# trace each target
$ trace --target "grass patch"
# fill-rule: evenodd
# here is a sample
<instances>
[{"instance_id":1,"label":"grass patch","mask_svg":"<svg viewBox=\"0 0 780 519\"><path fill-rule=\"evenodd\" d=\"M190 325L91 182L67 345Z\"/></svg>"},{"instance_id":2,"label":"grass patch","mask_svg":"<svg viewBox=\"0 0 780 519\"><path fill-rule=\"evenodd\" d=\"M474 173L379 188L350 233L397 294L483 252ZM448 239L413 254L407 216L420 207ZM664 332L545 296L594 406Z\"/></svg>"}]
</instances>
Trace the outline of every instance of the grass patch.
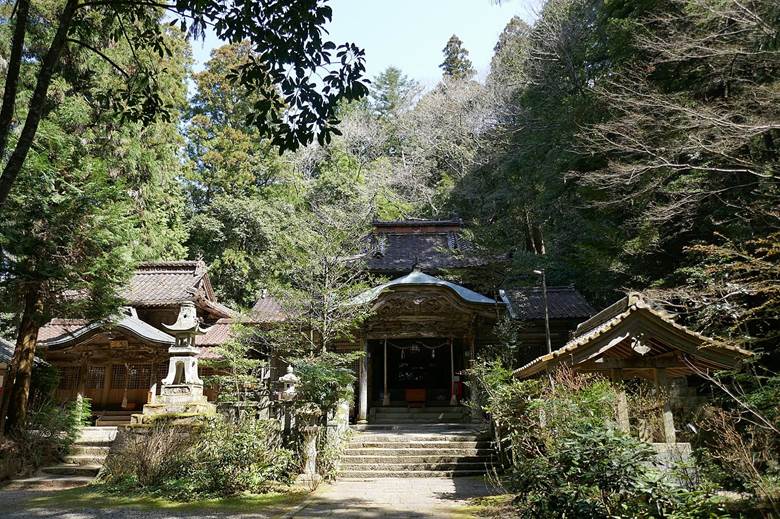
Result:
<instances>
[{"instance_id":1,"label":"grass patch","mask_svg":"<svg viewBox=\"0 0 780 519\"><path fill-rule=\"evenodd\" d=\"M57 509L68 508L92 508L96 509L117 508L136 508L154 510L204 511L202 510L234 512L264 512L271 516L283 513L301 503L309 494L306 490L294 489L287 493L274 492L263 494L247 494L227 498L199 500L190 502L179 502L153 496L133 494L127 495L116 495L105 492L98 486L84 487L48 493L42 496L33 497L24 503L25 508L36 507Z\"/></svg>"},{"instance_id":2,"label":"grass patch","mask_svg":"<svg viewBox=\"0 0 780 519\"><path fill-rule=\"evenodd\" d=\"M467 519L487 517L497 517L508 518L515 517L516 515L512 502L515 496L512 494L501 494L499 495L480 497L470 499L470 504L457 510L453 517L460 519Z\"/></svg>"}]
</instances>

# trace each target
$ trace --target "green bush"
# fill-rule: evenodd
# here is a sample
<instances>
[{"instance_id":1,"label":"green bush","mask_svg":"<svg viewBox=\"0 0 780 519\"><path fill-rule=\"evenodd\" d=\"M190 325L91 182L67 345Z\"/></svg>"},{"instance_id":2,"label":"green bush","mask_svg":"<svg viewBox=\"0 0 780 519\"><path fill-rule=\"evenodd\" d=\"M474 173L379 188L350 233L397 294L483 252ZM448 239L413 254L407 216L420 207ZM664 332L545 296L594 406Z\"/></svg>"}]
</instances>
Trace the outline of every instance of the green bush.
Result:
<instances>
[{"instance_id":1,"label":"green bush","mask_svg":"<svg viewBox=\"0 0 780 519\"><path fill-rule=\"evenodd\" d=\"M118 492L136 491L182 501L211 497L222 497L245 493L263 493L280 484L287 484L299 471L293 452L281 447L278 421L245 419L235 424L216 417L207 419L197 426L176 426L164 422L158 423L145 434L133 434L112 450L102 476L109 489Z\"/></svg>"},{"instance_id":2,"label":"green bush","mask_svg":"<svg viewBox=\"0 0 780 519\"><path fill-rule=\"evenodd\" d=\"M326 352L315 356L299 358L291 361L300 380L296 386L297 394L296 402L301 404L314 403L320 408L323 416L336 407L339 402L352 399L353 385L356 380L351 367L354 362L361 354L342 354Z\"/></svg>"},{"instance_id":3,"label":"green bush","mask_svg":"<svg viewBox=\"0 0 780 519\"><path fill-rule=\"evenodd\" d=\"M686 488L680 478L671 473L660 473L653 466L654 451L651 446L617 429L616 406L619 387L600 377L577 374L568 370L560 370L547 379L518 381L498 362L478 364L472 371L472 380L479 382L483 400L482 407L491 417L504 468L502 484L516 495L514 505L519 517L536 518L582 517L597 518L635 518L648 517L705 518L728 517L721 504L714 500L711 486L701 481L694 489Z\"/></svg>"}]
</instances>

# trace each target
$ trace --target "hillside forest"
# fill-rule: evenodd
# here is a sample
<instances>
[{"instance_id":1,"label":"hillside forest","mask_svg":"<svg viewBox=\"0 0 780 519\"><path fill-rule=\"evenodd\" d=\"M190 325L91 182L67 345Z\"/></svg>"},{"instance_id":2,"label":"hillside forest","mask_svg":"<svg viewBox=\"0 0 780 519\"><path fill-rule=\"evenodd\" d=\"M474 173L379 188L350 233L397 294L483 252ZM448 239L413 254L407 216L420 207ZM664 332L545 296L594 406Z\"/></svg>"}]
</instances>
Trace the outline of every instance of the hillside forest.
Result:
<instances>
[{"instance_id":1,"label":"hillside forest","mask_svg":"<svg viewBox=\"0 0 780 519\"><path fill-rule=\"evenodd\" d=\"M340 99L331 119L339 122L325 138L291 146L259 128L255 117L269 92L235 76L259 58L248 39L216 48L202 71L194 72L190 36L158 11L154 23L167 52L140 51L118 37L117 19L104 20L82 36L90 45L70 48L53 75L35 140L5 204L0 229L2 259L3 333L14 337L22 308L33 308L40 323L57 313L100 314L116 302L112 295L138 260L205 259L221 302L239 308L250 308L260 293L290 284L290 273L315 241L302 238L339 229L345 236L367 232L372 219L461 218L480 253L507 257L501 266L471 282L490 294L507 284L535 285L534 269L545 268L549 285L574 285L599 309L629 290L643 291L697 330L761 352L766 366L777 367L780 301L778 164L780 160L780 7L773 1L715 2L708 0L615 1L549 0L531 26L516 16L499 36L488 75L478 79L462 42L455 34L443 46L440 83L427 90L393 66L370 80L367 97L356 91ZM127 116L134 106L115 101L126 66L142 66L155 73L142 90L162 108L149 117ZM51 38L57 2L34 3L36 22L30 28L42 43ZM36 59L22 60L18 97L24 101L34 94ZM12 26L3 24L0 52L8 64ZM29 56L43 55L47 48L30 46ZM92 299L68 297L76 291L89 292Z\"/></svg>"}]
</instances>

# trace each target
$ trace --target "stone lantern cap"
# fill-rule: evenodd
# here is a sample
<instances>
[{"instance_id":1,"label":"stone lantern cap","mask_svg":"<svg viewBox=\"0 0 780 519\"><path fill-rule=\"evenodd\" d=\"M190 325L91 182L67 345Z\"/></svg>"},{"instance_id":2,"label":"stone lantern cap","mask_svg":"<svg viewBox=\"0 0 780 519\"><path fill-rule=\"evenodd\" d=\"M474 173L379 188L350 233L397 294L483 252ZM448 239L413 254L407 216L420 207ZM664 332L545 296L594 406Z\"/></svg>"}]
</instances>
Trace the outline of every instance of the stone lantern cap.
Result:
<instances>
[{"instance_id":1,"label":"stone lantern cap","mask_svg":"<svg viewBox=\"0 0 780 519\"><path fill-rule=\"evenodd\" d=\"M174 354L196 354L197 350L195 347L195 336L205 334L209 329L201 327L201 321L198 317L194 302L188 301L181 304L176 322L172 324L162 324L166 331L176 338L176 343L168 350Z\"/></svg>"},{"instance_id":2,"label":"stone lantern cap","mask_svg":"<svg viewBox=\"0 0 780 519\"><path fill-rule=\"evenodd\" d=\"M293 366L288 366L286 374L279 378L280 382L288 384L294 384L300 381L298 376L294 374Z\"/></svg>"}]
</instances>

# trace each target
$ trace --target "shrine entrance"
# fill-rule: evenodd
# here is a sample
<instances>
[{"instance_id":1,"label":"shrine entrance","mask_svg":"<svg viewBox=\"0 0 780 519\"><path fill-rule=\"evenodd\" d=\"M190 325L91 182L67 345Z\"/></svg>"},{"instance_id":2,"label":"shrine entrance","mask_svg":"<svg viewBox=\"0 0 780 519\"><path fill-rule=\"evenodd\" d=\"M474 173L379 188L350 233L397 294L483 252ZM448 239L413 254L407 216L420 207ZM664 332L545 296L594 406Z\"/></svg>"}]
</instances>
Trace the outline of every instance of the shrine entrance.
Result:
<instances>
[{"instance_id":1,"label":"shrine entrance","mask_svg":"<svg viewBox=\"0 0 780 519\"><path fill-rule=\"evenodd\" d=\"M464 368L463 340L444 338L403 338L394 339L370 340L368 346L372 358L370 378L371 391L370 398L373 406L437 406L455 404L464 396L460 373Z\"/></svg>"},{"instance_id":2,"label":"shrine entrance","mask_svg":"<svg viewBox=\"0 0 780 519\"><path fill-rule=\"evenodd\" d=\"M360 425L368 422L369 408L377 410L390 407L437 407L458 405L463 397L462 371L469 367L481 345L493 343L493 327L504 309L503 303L459 285L416 271L407 275L370 289L357 297L355 302L372 303L373 314L363 325L354 342L345 345L345 351L360 349L365 353L356 367L357 382L355 419Z\"/></svg>"}]
</instances>

